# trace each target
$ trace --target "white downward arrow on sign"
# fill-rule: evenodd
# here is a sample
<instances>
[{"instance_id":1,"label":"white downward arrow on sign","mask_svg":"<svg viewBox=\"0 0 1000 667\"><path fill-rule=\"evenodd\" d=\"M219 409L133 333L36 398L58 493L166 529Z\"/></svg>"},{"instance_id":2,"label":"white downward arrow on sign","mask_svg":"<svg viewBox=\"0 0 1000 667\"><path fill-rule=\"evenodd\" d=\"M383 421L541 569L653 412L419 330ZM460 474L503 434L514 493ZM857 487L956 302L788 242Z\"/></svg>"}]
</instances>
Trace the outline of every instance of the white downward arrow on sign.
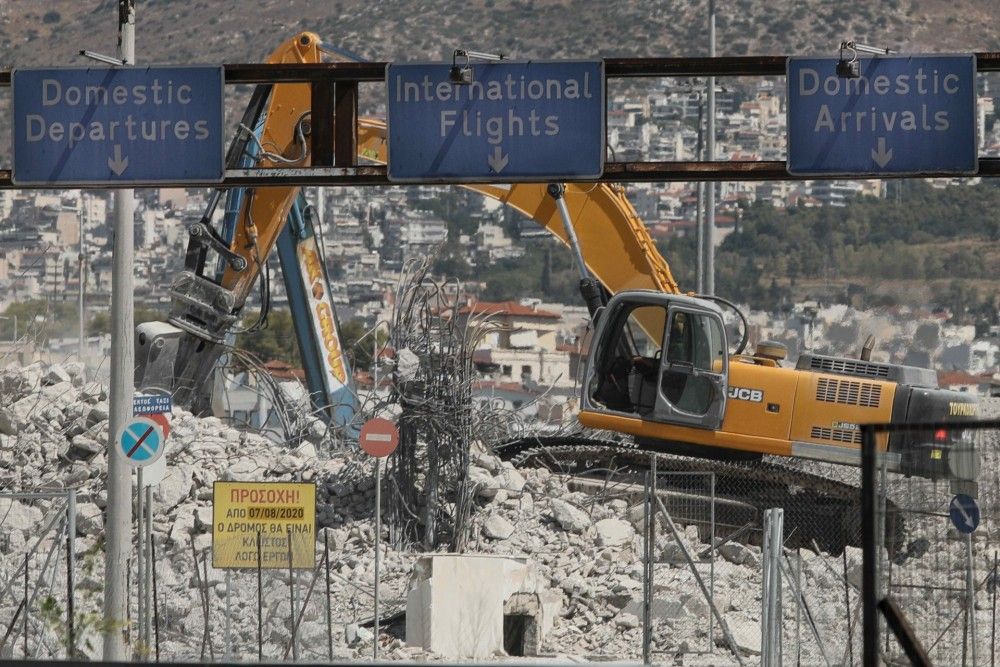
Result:
<instances>
[{"instance_id":1,"label":"white downward arrow on sign","mask_svg":"<svg viewBox=\"0 0 1000 667\"><path fill-rule=\"evenodd\" d=\"M108 166L117 176L121 176L123 172L127 169L129 162L128 157L123 157L121 146L116 144L114 148L114 158L108 157Z\"/></svg>"},{"instance_id":2,"label":"white downward arrow on sign","mask_svg":"<svg viewBox=\"0 0 1000 667\"><path fill-rule=\"evenodd\" d=\"M886 139L883 137L879 137L877 143L877 150L872 148L871 155L872 158L880 168L884 168L891 160L893 155L893 150L890 148L886 151Z\"/></svg>"},{"instance_id":3,"label":"white downward arrow on sign","mask_svg":"<svg viewBox=\"0 0 1000 667\"><path fill-rule=\"evenodd\" d=\"M953 503L954 506L958 511L967 526L971 528L974 524L972 518L960 501L954 500Z\"/></svg>"},{"instance_id":4,"label":"white downward arrow on sign","mask_svg":"<svg viewBox=\"0 0 1000 667\"><path fill-rule=\"evenodd\" d=\"M490 169L495 173L500 173L505 168L509 161L509 157L503 154L502 147L498 145L494 147L493 153L487 159Z\"/></svg>"}]
</instances>

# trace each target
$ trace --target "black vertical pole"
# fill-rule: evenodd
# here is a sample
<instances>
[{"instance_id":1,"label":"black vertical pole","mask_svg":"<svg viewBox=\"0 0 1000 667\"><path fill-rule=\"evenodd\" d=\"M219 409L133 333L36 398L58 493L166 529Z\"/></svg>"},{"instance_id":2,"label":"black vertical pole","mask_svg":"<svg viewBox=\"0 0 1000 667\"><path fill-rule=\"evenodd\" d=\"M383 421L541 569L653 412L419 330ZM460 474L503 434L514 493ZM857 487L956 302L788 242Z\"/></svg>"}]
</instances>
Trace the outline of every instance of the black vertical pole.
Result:
<instances>
[{"instance_id":1,"label":"black vertical pole","mask_svg":"<svg viewBox=\"0 0 1000 667\"><path fill-rule=\"evenodd\" d=\"M862 547L863 551L862 580L863 667L878 667L878 625L876 599L876 560L878 556L876 551L875 482L875 431L871 425L863 425L862 430L862 501L861 505L862 521Z\"/></svg>"},{"instance_id":2,"label":"black vertical pole","mask_svg":"<svg viewBox=\"0 0 1000 667\"><path fill-rule=\"evenodd\" d=\"M893 563L891 558L887 560L885 582L886 599L890 597L892 591ZM885 634L883 655L888 656L890 648L890 637L892 632L887 631ZM890 521L895 521L895 518L890 519L889 515L889 511L886 503L886 507L885 526L891 526ZM887 534L892 534L890 533L887 528Z\"/></svg>"},{"instance_id":3,"label":"black vertical pole","mask_svg":"<svg viewBox=\"0 0 1000 667\"><path fill-rule=\"evenodd\" d=\"M205 636L208 642L209 654L211 661L214 662L214 646L211 640L210 609L210 599L208 583L207 560L207 550L203 555L202 562L204 590L205 612Z\"/></svg>"},{"instance_id":4,"label":"black vertical pole","mask_svg":"<svg viewBox=\"0 0 1000 667\"><path fill-rule=\"evenodd\" d=\"M293 564L292 531L290 527L287 532L288 548L288 564L289 582L290 604L290 617L292 628L290 642L294 661L297 661L298 657L296 647L295 604L295 589L294 584L295 582Z\"/></svg>"},{"instance_id":5,"label":"black vertical pole","mask_svg":"<svg viewBox=\"0 0 1000 667\"><path fill-rule=\"evenodd\" d=\"M651 560L653 551L652 544L653 537L651 527L654 521L652 498L652 473L647 471L645 481L644 506L644 534L643 575L642 642L643 664L647 665L651 664L650 648L651 632L651 598L652 594L651 569Z\"/></svg>"},{"instance_id":6,"label":"black vertical pole","mask_svg":"<svg viewBox=\"0 0 1000 667\"><path fill-rule=\"evenodd\" d=\"M151 568L152 580L154 637L155 651L155 662L160 663L160 645L159 626L158 609L157 586L157 576L156 559L155 540L150 539L150 560L149 567Z\"/></svg>"},{"instance_id":7,"label":"black vertical pole","mask_svg":"<svg viewBox=\"0 0 1000 667\"><path fill-rule=\"evenodd\" d=\"M24 596L23 600L24 616L23 623L24 635L23 646L25 659L29 658L28 645L28 635L29 629L28 625L29 617L29 590L29 566L30 552L25 554L24 569Z\"/></svg>"},{"instance_id":8,"label":"black vertical pole","mask_svg":"<svg viewBox=\"0 0 1000 667\"><path fill-rule=\"evenodd\" d=\"M328 528L324 530L324 541L325 553L324 562L326 573L326 615L328 635L328 658L332 663L333 659L332 624L331 593L330 564L330 557L328 535Z\"/></svg>"},{"instance_id":9,"label":"black vertical pole","mask_svg":"<svg viewBox=\"0 0 1000 667\"><path fill-rule=\"evenodd\" d=\"M996 614L997 588L1000 584L997 580L998 568L998 553L995 549L994 554L994 563L992 575L992 610L991 623L992 627L991 634L991 667L995 667L996 651Z\"/></svg>"},{"instance_id":10,"label":"black vertical pole","mask_svg":"<svg viewBox=\"0 0 1000 667\"><path fill-rule=\"evenodd\" d=\"M262 634L262 610L263 606L262 593L262 574L261 541L261 531L258 530L256 539L257 555L257 609L258 661L262 663L262 649L263 645Z\"/></svg>"},{"instance_id":11,"label":"black vertical pole","mask_svg":"<svg viewBox=\"0 0 1000 667\"><path fill-rule=\"evenodd\" d=\"M851 619L850 597L847 564L847 557L846 548L847 540L846 531L843 532L842 539L844 546L842 553L842 562L844 587L847 632L849 665L853 665L853 635Z\"/></svg>"},{"instance_id":12,"label":"black vertical pole","mask_svg":"<svg viewBox=\"0 0 1000 667\"><path fill-rule=\"evenodd\" d=\"M74 607L74 589L75 585L74 580L73 563L74 535L72 535L72 530L67 529L67 578L67 660L73 660L75 656Z\"/></svg>"}]
</instances>

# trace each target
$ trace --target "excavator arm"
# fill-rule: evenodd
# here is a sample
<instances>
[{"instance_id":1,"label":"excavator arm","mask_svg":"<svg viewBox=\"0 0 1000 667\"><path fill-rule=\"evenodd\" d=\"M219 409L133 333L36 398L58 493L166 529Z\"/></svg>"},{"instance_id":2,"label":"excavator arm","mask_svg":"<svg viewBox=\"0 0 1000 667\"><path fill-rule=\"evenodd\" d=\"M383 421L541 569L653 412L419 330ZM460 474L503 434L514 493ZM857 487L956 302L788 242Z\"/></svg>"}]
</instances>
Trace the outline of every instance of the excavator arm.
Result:
<instances>
[{"instance_id":1,"label":"excavator arm","mask_svg":"<svg viewBox=\"0 0 1000 667\"><path fill-rule=\"evenodd\" d=\"M589 270L612 294L627 289L649 289L673 294L681 293L669 267L658 251L645 226L619 186L606 184L568 183L564 195L585 262ZM516 209L531 218L565 244L570 242L554 199L550 196L545 183L519 183L515 184L468 184L462 186ZM381 120L361 119L359 123L358 150L361 157L379 164L387 162L386 124Z\"/></svg>"},{"instance_id":2,"label":"excavator arm","mask_svg":"<svg viewBox=\"0 0 1000 667\"><path fill-rule=\"evenodd\" d=\"M155 326L140 334L137 341L137 386L152 386L171 391L178 405L190 405L218 359L271 252L288 221L300 188L284 186L232 191L228 194L227 215L220 234L210 222L221 193L217 193L203 219L191 228L192 235L183 272L173 281L170 325L181 331L169 354L164 354L162 342L156 350L150 347L153 338L160 337L165 328ZM611 293L632 289L646 289L675 294L680 291L665 261L619 185L570 183L566 187L564 197L587 271ZM226 162L231 166L308 166L310 91L309 84L277 84L258 88ZM555 202L544 183L470 184L462 186L523 212L568 246L570 240ZM305 32L285 42L269 57L269 63L306 63L322 61L321 42L316 34ZM373 163L387 163L386 125L383 120L364 118L359 120L358 157ZM206 254L210 247L223 259L214 276L206 275Z\"/></svg>"}]
</instances>

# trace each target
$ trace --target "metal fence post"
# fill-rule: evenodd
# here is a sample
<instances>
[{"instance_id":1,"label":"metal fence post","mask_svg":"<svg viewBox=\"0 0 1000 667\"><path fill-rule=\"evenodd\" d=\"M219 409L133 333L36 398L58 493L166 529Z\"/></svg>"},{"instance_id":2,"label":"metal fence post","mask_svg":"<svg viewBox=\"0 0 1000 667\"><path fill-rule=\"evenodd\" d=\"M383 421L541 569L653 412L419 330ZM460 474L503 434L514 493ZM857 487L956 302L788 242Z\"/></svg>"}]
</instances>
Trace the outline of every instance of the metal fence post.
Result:
<instances>
[{"instance_id":1,"label":"metal fence post","mask_svg":"<svg viewBox=\"0 0 1000 667\"><path fill-rule=\"evenodd\" d=\"M781 663L781 625L782 621L781 604L781 558L783 547L783 508L773 508L765 511L762 557L763 563L762 593L761 644L761 667L779 667Z\"/></svg>"},{"instance_id":2,"label":"metal fence post","mask_svg":"<svg viewBox=\"0 0 1000 667\"><path fill-rule=\"evenodd\" d=\"M652 504L652 471L646 473L644 498L643 533L644 540L643 567L642 646L643 663L647 665L651 663L651 607L652 585L650 572L653 551L652 544L652 526L654 522L654 516Z\"/></svg>"},{"instance_id":3,"label":"metal fence post","mask_svg":"<svg viewBox=\"0 0 1000 667\"><path fill-rule=\"evenodd\" d=\"M991 628L991 667L995 667L996 651L996 611L997 591L998 583L997 579L998 567L998 553L995 549L993 562L991 587L992 601Z\"/></svg>"},{"instance_id":4,"label":"metal fence post","mask_svg":"<svg viewBox=\"0 0 1000 667\"><path fill-rule=\"evenodd\" d=\"M709 592L711 596L714 600L715 564L717 551L714 547L716 543L716 493L715 474L713 471L710 475L710 494L711 498L710 511L710 535L709 544L713 546L710 553ZM709 614L708 641L708 652L711 653L714 647L714 618L712 614Z\"/></svg>"},{"instance_id":5,"label":"metal fence post","mask_svg":"<svg viewBox=\"0 0 1000 667\"><path fill-rule=\"evenodd\" d=\"M877 576L876 526L875 507L875 429L869 425L862 425L862 467L861 482L862 545L863 549L862 570L862 592L863 648L862 667L878 667L878 643L877 592L876 588Z\"/></svg>"},{"instance_id":6,"label":"metal fence post","mask_svg":"<svg viewBox=\"0 0 1000 667\"><path fill-rule=\"evenodd\" d=\"M74 599L76 557L75 555L76 521L76 489L68 489L67 494L67 504L66 508L67 516L67 659L72 660L75 656Z\"/></svg>"}]
</instances>

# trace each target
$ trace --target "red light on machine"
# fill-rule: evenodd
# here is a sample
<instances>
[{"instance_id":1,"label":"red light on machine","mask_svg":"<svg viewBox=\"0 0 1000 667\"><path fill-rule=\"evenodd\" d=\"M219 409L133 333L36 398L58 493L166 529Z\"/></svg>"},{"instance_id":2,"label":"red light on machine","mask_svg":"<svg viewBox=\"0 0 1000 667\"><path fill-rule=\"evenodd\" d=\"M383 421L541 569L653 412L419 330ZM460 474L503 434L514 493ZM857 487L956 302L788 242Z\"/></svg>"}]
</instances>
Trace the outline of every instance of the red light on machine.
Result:
<instances>
[{"instance_id":1,"label":"red light on machine","mask_svg":"<svg viewBox=\"0 0 1000 667\"><path fill-rule=\"evenodd\" d=\"M942 442L947 440L948 431L942 428L935 431L934 436L934 440L938 442Z\"/></svg>"}]
</instances>

